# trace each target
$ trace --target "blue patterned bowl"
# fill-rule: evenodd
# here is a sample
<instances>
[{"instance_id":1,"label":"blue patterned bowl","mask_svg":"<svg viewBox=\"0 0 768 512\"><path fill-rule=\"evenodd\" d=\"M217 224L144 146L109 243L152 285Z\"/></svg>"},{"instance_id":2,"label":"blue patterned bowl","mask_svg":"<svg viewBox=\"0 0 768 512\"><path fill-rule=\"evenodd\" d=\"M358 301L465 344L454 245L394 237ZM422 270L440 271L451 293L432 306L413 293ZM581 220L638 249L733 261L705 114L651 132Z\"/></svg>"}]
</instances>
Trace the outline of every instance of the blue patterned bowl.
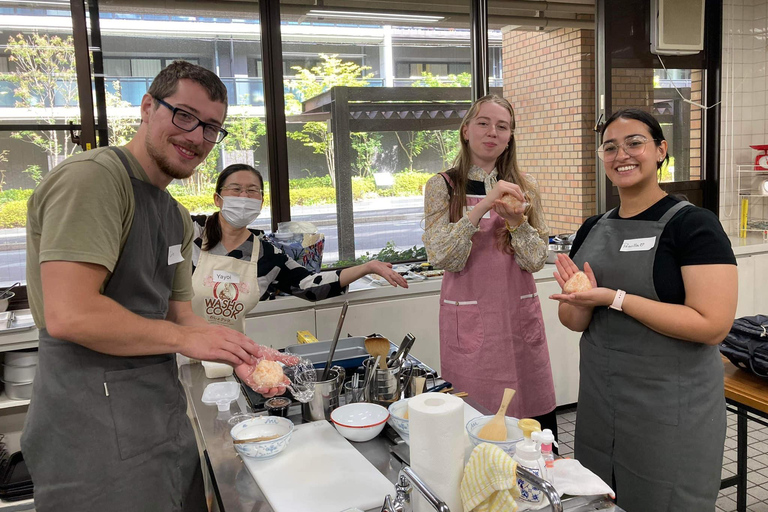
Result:
<instances>
[{"instance_id":1,"label":"blue patterned bowl","mask_svg":"<svg viewBox=\"0 0 768 512\"><path fill-rule=\"evenodd\" d=\"M281 452L288 444L294 429L294 423L286 418L274 416L260 416L245 420L237 424L231 429L230 433L233 440L277 436L276 438L263 441L257 441L239 444L234 444L235 449L240 455L261 459L271 458Z\"/></svg>"},{"instance_id":2,"label":"blue patterned bowl","mask_svg":"<svg viewBox=\"0 0 768 512\"><path fill-rule=\"evenodd\" d=\"M513 417L505 417L505 421L507 430L507 439L504 441L490 441L479 438L477 434L494 415L487 415L474 418L467 423L466 428L468 434L474 446L484 443L490 443L502 448L505 452L511 456L515 454L515 447L517 443L523 440L523 435L522 431L518 426L518 419Z\"/></svg>"},{"instance_id":3,"label":"blue patterned bowl","mask_svg":"<svg viewBox=\"0 0 768 512\"><path fill-rule=\"evenodd\" d=\"M406 398L393 403L388 408L390 415L388 422L398 433L404 441L409 442L409 420L403 417L408 409L408 402L411 398Z\"/></svg>"}]
</instances>

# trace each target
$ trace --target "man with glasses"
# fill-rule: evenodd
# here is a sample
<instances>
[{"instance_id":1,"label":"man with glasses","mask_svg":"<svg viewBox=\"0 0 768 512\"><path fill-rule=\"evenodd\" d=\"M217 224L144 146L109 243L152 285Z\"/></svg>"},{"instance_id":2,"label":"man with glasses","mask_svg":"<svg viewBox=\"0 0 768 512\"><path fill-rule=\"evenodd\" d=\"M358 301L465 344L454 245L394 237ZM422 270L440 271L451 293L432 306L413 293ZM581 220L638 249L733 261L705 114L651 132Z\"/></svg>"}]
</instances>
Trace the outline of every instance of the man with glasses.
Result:
<instances>
[{"instance_id":1,"label":"man with glasses","mask_svg":"<svg viewBox=\"0 0 768 512\"><path fill-rule=\"evenodd\" d=\"M236 331L220 326L211 326L192 312L191 262L192 228L189 213L164 190L172 180L189 178L214 146L226 136L227 90L218 77L202 67L178 61L161 71L141 101L141 123L134 138L125 147L97 149L70 157L48 173L28 202L27 275L30 307L40 333L38 369L22 439L22 449L35 485L35 506L37 511L207 511L196 441L186 413L186 398L178 380L175 353L197 359L219 361L241 368L273 354Z\"/></svg>"}]
</instances>

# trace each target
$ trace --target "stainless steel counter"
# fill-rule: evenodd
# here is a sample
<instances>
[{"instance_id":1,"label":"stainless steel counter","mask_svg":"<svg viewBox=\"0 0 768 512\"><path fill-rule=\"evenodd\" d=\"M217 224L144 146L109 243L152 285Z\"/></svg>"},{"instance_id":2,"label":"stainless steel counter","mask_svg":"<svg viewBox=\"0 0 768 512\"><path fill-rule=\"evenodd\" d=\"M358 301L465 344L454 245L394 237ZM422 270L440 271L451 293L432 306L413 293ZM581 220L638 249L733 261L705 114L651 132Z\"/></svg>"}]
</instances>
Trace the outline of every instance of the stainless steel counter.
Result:
<instances>
[{"instance_id":1,"label":"stainless steel counter","mask_svg":"<svg viewBox=\"0 0 768 512\"><path fill-rule=\"evenodd\" d=\"M274 512L256 483L233 448L229 432L231 427L227 421L235 414L250 411L242 392L237 402L232 403L229 412L218 412L216 407L206 405L201 402L202 394L207 384L224 379L211 380L206 378L201 364L180 366L180 378L187 391L194 426L207 456L208 467L215 487L220 509L225 512ZM394 498L394 484L402 464L401 460L389 450L395 445L387 438L381 435L370 442L351 444L360 452L383 474L393 483L392 494ZM571 512L581 512L596 511L623 512L620 508L611 503L608 499L599 497L571 498L563 502L564 510ZM288 414L295 424L301 423L299 407L292 407ZM225 380L235 380L232 376Z\"/></svg>"}]
</instances>

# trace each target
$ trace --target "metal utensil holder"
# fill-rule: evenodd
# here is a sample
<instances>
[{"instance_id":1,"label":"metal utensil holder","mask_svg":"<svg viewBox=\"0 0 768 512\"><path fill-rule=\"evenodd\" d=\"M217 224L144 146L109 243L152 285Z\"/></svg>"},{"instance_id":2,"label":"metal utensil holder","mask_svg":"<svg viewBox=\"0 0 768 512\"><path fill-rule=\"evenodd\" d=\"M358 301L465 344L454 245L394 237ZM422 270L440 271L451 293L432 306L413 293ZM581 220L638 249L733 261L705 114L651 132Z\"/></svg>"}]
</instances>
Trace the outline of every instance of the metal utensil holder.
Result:
<instances>
[{"instance_id":1,"label":"metal utensil holder","mask_svg":"<svg viewBox=\"0 0 768 512\"><path fill-rule=\"evenodd\" d=\"M396 365L385 370L377 366L374 371L374 376L370 379L370 383L365 387L364 396L366 401L383 405L388 405L400 399L401 391L401 374L403 370L403 365ZM371 357L363 361L363 365L366 369L366 374L369 374L372 365L375 364L375 359Z\"/></svg>"},{"instance_id":2,"label":"metal utensil holder","mask_svg":"<svg viewBox=\"0 0 768 512\"><path fill-rule=\"evenodd\" d=\"M429 504L438 512L450 512L449 508L409 466L405 466L400 470L395 487L396 495L393 501L391 495L387 495L379 512L406 512L405 504L410 503L411 486L415 487ZM517 471L517 477L537 487L548 497L551 511L556 512L563 512L563 507L559 495L551 483L532 473L518 466Z\"/></svg>"}]
</instances>

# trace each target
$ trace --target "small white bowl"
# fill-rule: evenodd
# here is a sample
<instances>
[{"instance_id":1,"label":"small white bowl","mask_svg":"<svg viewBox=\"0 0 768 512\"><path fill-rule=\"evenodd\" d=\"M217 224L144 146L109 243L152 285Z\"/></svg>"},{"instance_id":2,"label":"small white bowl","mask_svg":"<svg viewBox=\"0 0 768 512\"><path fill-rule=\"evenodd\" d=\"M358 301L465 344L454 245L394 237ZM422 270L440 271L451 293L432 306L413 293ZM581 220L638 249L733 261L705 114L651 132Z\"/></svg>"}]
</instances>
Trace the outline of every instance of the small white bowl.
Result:
<instances>
[{"instance_id":1,"label":"small white bowl","mask_svg":"<svg viewBox=\"0 0 768 512\"><path fill-rule=\"evenodd\" d=\"M387 409L382 406L375 404L361 402L345 405L336 409L331 412L331 420L340 434L351 441L358 442L363 442L371 440L379 434L383 429L390 415Z\"/></svg>"},{"instance_id":2,"label":"small white bowl","mask_svg":"<svg viewBox=\"0 0 768 512\"><path fill-rule=\"evenodd\" d=\"M233 444L237 452L242 455L259 459L267 459L273 457L283 451L288 444L294 429L294 425L292 421L286 418L271 416L260 416L245 420L237 424L231 429L230 433L233 440L254 438L278 435L279 437L264 441L258 441L240 444Z\"/></svg>"},{"instance_id":3,"label":"small white bowl","mask_svg":"<svg viewBox=\"0 0 768 512\"><path fill-rule=\"evenodd\" d=\"M408 402L411 398L406 398L391 404L388 409L390 416L388 423L396 430L403 440L409 443L409 420L403 417L408 409Z\"/></svg>"},{"instance_id":4,"label":"small white bowl","mask_svg":"<svg viewBox=\"0 0 768 512\"><path fill-rule=\"evenodd\" d=\"M515 452L515 448L517 443L523 440L523 432L518 426L518 419L513 417L505 417L505 422L507 429L507 439L504 441L491 441L479 438L477 434L494 415L487 415L474 418L467 423L466 429L471 440L474 446L484 443L488 443L493 444L501 448L508 454L512 456Z\"/></svg>"}]
</instances>

